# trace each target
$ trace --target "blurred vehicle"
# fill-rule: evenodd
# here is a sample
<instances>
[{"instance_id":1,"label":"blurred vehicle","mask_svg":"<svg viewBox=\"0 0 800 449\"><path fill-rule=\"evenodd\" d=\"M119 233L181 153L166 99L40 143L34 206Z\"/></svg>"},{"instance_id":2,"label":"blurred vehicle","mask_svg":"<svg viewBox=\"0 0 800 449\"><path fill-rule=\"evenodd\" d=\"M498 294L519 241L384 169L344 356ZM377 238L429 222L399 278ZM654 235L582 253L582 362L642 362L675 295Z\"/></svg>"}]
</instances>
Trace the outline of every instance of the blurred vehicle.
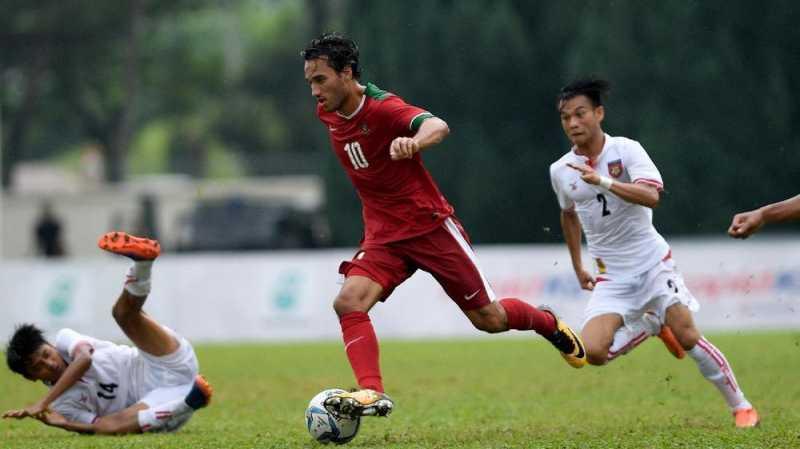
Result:
<instances>
[{"instance_id":1,"label":"blurred vehicle","mask_svg":"<svg viewBox=\"0 0 800 449\"><path fill-rule=\"evenodd\" d=\"M224 199L202 200L182 219L183 223L176 247L176 251L242 251L276 249L319 248L330 244L330 234L326 219L321 213L304 211L288 205L264 200L242 197L233 197Z\"/></svg>"}]
</instances>

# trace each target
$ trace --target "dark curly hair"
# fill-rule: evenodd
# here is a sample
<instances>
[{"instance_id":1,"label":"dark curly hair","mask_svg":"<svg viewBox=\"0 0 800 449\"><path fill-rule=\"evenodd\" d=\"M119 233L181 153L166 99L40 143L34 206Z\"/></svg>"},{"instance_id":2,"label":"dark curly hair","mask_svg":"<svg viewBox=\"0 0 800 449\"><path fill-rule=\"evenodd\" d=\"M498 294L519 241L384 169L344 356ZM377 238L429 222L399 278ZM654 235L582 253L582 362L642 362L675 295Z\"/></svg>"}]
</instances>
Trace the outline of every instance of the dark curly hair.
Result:
<instances>
[{"instance_id":1,"label":"dark curly hair","mask_svg":"<svg viewBox=\"0 0 800 449\"><path fill-rule=\"evenodd\" d=\"M569 100L575 97L582 95L586 96L592 103L594 107L602 106L604 100L608 95L610 88L610 83L603 79L592 77L575 80L561 89L557 98L557 104Z\"/></svg>"},{"instance_id":2,"label":"dark curly hair","mask_svg":"<svg viewBox=\"0 0 800 449\"><path fill-rule=\"evenodd\" d=\"M303 51L301 51L301 56L307 61L322 58L327 59L328 63L336 72L340 72L350 65L354 78L360 78L361 72L359 64L359 50L357 45L353 40L335 32L330 33L326 33L317 38L313 39Z\"/></svg>"},{"instance_id":3,"label":"dark curly hair","mask_svg":"<svg viewBox=\"0 0 800 449\"><path fill-rule=\"evenodd\" d=\"M28 368L31 356L42 345L47 343L43 335L43 331L32 324L22 324L17 326L13 335L6 349L6 357L8 366L10 370L23 376L28 379L31 379L28 373Z\"/></svg>"}]
</instances>

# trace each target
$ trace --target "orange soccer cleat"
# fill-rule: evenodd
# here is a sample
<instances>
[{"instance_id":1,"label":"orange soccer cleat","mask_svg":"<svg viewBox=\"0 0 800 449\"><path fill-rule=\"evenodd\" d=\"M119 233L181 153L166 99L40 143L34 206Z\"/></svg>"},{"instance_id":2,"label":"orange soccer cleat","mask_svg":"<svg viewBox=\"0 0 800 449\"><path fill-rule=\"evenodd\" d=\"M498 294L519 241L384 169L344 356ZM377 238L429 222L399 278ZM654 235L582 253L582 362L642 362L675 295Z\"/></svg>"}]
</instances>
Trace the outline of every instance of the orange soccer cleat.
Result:
<instances>
[{"instance_id":1,"label":"orange soccer cleat","mask_svg":"<svg viewBox=\"0 0 800 449\"><path fill-rule=\"evenodd\" d=\"M684 349L678 341L668 326L663 325L658 336L662 341L670 353L674 356L679 359L683 359L686 354Z\"/></svg>"},{"instance_id":2,"label":"orange soccer cleat","mask_svg":"<svg viewBox=\"0 0 800 449\"><path fill-rule=\"evenodd\" d=\"M208 406L211 400L213 393L213 388L203 375L197 374L192 388L185 399L186 404L195 410Z\"/></svg>"},{"instance_id":3,"label":"orange soccer cleat","mask_svg":"<svg viewBox=\"0 0 800 449\"><path fill-rule=\"evenodd\" d=\"M98 241L98 246L103 250L128 257L134 260L153 260L160 255L160 246L159 241L133 236L121 231L114 231L102 235Z\"/></svg>"},{"instance_id":4,"label":"orange soccer cleat","mask_svg":"<svg viewBox=\"0 0 800 449\"><path fill-rule=\"evenodd\" d=\"M734 411L735 425L738 428L750 428L758 426L760 422L760 419L756 410L752 408L741 409Z\"/></svg>"}]
</instances>

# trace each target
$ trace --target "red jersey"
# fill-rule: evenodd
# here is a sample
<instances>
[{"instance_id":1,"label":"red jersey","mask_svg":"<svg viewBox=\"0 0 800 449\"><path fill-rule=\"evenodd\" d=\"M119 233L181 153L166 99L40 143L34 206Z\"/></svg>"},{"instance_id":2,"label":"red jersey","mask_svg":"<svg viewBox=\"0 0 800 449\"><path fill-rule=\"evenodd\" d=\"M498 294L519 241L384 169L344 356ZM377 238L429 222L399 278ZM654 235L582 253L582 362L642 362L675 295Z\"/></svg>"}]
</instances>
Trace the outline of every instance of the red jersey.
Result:
<instances>
[{"instance_id":1,"label":"red jersey","mask_svg":"<svg viewBox=\"0 0 800 449\"><path fill-rule=\"evenodd\" d=\"M433 117L429 112L408 104L401 98L368 82L361 104L349 117L336 112L327 112L318 104L317 114L328 129L333 149L356 189L363 206L364 235L363 244L381 244L406 239L427 233L440 226L444 219L453 214L453 208L444 197L423 164L419 152L410 159L393 161L390 156L390 144L396 137L412 137L426 118Z\"/></svg>"}]
</instances>

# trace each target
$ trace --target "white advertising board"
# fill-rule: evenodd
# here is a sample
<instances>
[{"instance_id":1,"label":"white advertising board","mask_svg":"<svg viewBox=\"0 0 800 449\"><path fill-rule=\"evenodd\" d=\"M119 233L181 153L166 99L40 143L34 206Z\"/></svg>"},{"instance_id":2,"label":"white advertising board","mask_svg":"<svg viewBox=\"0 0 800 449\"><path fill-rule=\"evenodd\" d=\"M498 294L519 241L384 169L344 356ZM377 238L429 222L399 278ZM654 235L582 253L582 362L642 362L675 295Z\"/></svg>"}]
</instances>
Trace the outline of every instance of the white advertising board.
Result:
<instances>
[{"instance_id":1,"label":"white advertising board","mask_svg":"<svg viewBox=\"0 0 800 449\"><path fill-rule=\"evenodd\" d=\"M144 308L154 317L195 342L218 341L340 339L339 325L331 306L340 284L339 264L355 252L346 250L296 252L163 255L153 269L153 290ZM683 241L672 244L673 254L688 286L702 305L695 318L702 330L800 329L800 239L773 241ZM16 323L35 322L50 332L66 326L100 338L125 341L109 312L119 292L129 263L122 258L105 256L94 259L58 262L42 261L3 262L0 266L0 338L9 337ZM518 297L535 304L548 303L571 324L579 326L589 293L579 289L564 245L527 245L523 246L486 246L475 248L484 271L499 297ZM479 335L431 277L420 271L395 291L386 303L377 305L370 314L380 338L458 337Z\"/></svg>"}]
</instances>

